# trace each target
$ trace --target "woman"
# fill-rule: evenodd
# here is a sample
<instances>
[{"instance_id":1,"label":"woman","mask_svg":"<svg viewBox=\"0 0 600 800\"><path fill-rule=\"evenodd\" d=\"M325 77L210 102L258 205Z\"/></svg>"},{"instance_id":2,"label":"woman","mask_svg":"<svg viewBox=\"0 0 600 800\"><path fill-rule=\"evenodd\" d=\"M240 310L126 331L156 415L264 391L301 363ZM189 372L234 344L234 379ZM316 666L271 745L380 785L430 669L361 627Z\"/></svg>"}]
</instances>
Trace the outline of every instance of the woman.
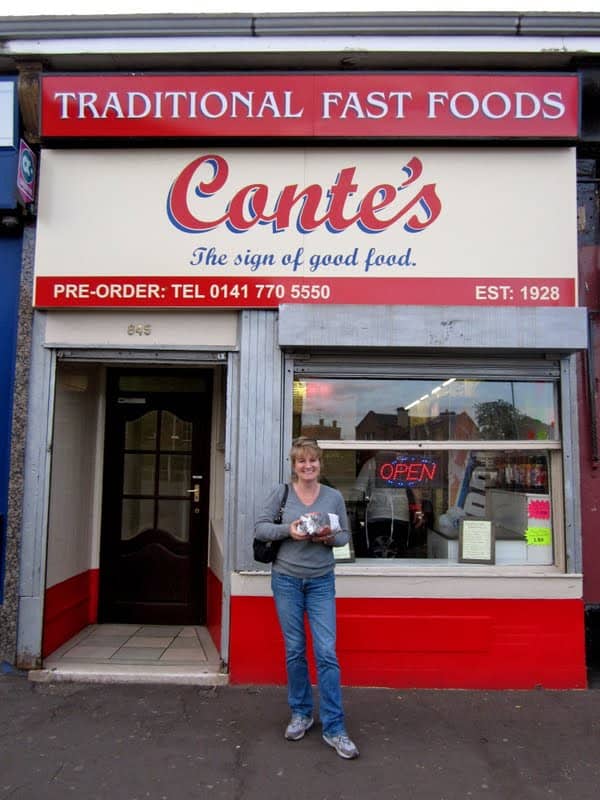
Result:
<instances>
[{"instance_id":1,"label":"woman","mask_svg":"<svg viewBox=\"0 0 600 800\"><path fill-rule=\"evenodd\" d=\"M351 759L359 755L358 749L346 733L342 704L339 666L335 648L336 626L334 562L332 547L346 544L350 536L344 500L338 491L319 482L323 454L314 438L301 437L294 440L290 453L292 480L280 525L273 522L279 510L282 497L281 486L274 488L266 499L264 508L256 521L255 536L263 540L282 540L271 574L272 590L285 643L288 684L288 700L291 710L291 719L284 733L286 739L295 741L301 739L314 723L312 692L307 663L304 618L306 613L310 625L317 670L323 738L342 758ZM334 515L339 519L339 527L334 530L329 526L312 535L304 532L300 517L318 512Z\"/></svg>"}]
</instances>

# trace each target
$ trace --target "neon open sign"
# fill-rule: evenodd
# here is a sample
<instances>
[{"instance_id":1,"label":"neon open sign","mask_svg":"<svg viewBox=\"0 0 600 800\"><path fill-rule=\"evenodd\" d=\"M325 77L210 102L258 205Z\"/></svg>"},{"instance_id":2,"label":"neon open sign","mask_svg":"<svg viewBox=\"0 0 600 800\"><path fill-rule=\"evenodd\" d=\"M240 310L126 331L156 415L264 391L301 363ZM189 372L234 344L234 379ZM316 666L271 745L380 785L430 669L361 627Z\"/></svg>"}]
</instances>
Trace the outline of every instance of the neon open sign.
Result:
<instances>
[{"instance_id":1,"label":"neon open sign","mask_svg":"<svg viewBox=\"0 0 600 800\"><path fill-rule=\"evenodd\" d=\"M399 488L412 487L434 482L438 474L438 461L429 457L417 456L402 456L380 461L377 466L377 476L380 482L386 486Z\"/></svg>"}]
</instances>

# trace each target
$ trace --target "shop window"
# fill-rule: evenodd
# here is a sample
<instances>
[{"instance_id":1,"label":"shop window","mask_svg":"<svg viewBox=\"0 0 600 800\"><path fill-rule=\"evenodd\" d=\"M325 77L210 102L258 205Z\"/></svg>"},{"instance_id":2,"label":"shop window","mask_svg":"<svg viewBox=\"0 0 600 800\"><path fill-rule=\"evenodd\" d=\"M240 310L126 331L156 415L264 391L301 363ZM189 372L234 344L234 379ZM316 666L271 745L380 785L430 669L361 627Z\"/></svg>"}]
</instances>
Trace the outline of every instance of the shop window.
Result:
<instances>
[{"instance_id":1,"label":"shop window","mask_svg":"<svg viewBox=\"0 0 600 800\"><path fill-rule=\"evenodd\" d=\"M458 563L463 520L490 520L494 530L493 564L553 564L556 558L556 509L552 508L553 483L560 484L561 464L557 385L554 380L480 380L452 377L431 379L348 379L296 376L293 394L293 434L316 437L324 451L323 481L339 489L346 500L352 534L352 550L356 559L432 559Z\"/></svg>"}]
</instances>

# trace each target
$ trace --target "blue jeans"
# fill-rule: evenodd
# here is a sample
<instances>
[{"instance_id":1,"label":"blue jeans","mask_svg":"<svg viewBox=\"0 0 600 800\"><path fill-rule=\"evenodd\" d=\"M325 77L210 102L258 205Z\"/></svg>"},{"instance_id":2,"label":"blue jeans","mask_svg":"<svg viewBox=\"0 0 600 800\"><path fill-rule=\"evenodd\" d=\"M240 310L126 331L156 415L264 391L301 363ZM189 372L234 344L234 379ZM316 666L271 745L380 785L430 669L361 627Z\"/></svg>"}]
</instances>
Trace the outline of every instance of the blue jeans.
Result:
<instances>
[{"instance_id":1,"label":"blue jeans","mask_svg":"<svg viewBox=\"0 0 600 800\"><path fill-rule=\"evenodd\" d=\"M285 643L288 684L288 701L292 712L310 717L314 708L306 654L306 640L304 618L306 613L309 621L317 670L320 703L319 708L323 732L329 735L335 735L345 731L340 682L340 670L335 649L336 631L335 580L333 571L321 577L304 579L290 576L272 570L271 581L277 612Z\"/></svg>"}]
</instances>

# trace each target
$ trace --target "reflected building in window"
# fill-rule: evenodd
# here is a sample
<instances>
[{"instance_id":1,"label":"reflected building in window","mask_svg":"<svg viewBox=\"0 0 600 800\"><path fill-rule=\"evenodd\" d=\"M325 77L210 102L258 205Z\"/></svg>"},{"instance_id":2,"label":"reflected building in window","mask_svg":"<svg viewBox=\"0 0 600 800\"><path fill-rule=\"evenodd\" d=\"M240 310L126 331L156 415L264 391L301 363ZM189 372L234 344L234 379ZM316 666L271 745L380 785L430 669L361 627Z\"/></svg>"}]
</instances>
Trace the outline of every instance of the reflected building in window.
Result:
<instances>
[{"instance_id":1,"label":"reflected building in window","mask_svg":"<svg viewBox=\"0 0 600 800\"><path fill-rule=\"evenodd\" d=\"M409 415L407 410L403 408L398 408L395 414L378 413L371 410L366 414L356 427L356 439L359 440L375 441L380 440L405 440L410 439L410 430Z\"/></svg>"},{"instance_id":2,"label":"reflected building in window","mask_svg":"<svg viewBox=\"0 0 600 800\"><path fill-rule=\"evenodd\" d=\"M339 441L341 438L341 429L336 420L332 420L331 424L326 424L324 419L320 418L317 424L307 424L303 425L301 435L313 438L317 440L332 440Z\"/></svg>"},{"instance_id":3,"label":"reflected building in window","mask_svg":"<svg viewBox=\"0 0 600 800\"><path fill-rule=\"evenodd\" d=\"M444 411L433 417L411 419L411 440L445 441L452 440L459 440L470 441L478 438L479 432L477 425L469 414L464 411L457 413L453 411Z\"/></svg>"}]
</instances>

